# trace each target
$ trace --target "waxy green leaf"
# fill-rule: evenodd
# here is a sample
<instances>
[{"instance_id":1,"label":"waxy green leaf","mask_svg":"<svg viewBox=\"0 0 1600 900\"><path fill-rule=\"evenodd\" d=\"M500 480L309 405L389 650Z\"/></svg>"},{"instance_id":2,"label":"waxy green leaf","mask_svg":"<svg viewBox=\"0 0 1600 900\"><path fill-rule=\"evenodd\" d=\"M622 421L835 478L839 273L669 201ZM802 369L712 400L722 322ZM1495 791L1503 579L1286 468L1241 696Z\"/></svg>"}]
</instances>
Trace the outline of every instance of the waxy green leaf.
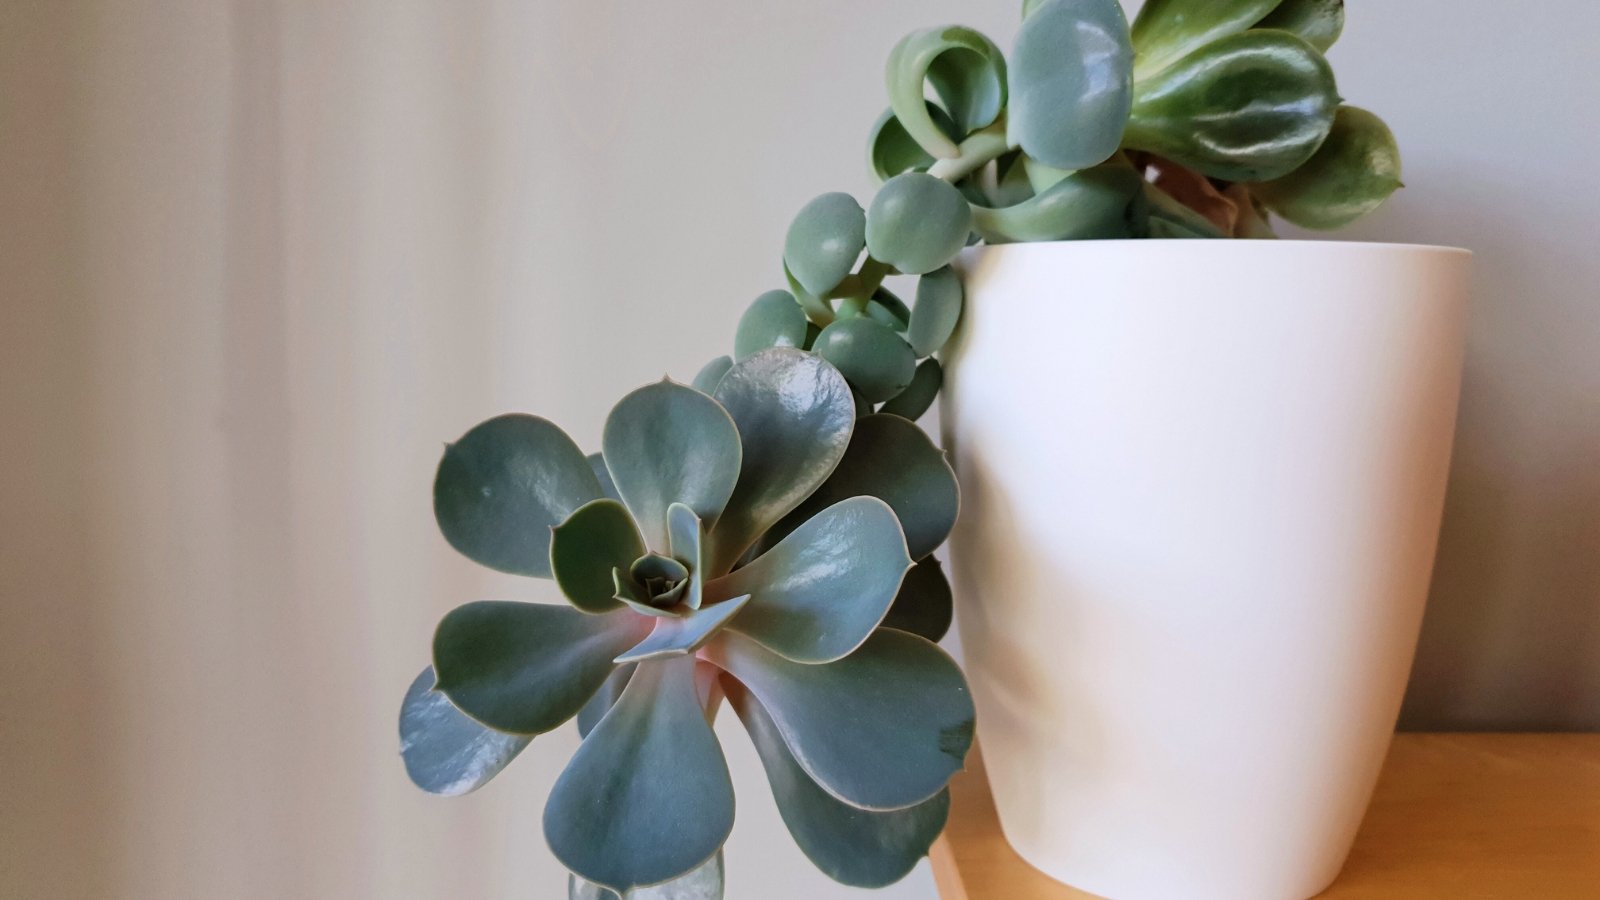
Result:
<instances>
[{"instance_id":1,"label":"waxy green leaf","mask_svg":"<svg viewBox=\"0 0 1600 900\"><path fill-rule=\"evenodd\" d=\"M965 246L971 223L971 208L958 190L943 179L925 173L909 172L890 178L879 190L866 214L866 240L870 256L906 274L922 274L944 266Z\"/></svg>"},{"instance_id":2,"label":"waxy green leaf","mask_svg":"<svg viewBox=\"0 0 1600 900\"><path fill-rule=\"evenodd\" d=\"M825 483L766 537L769 543L818 513L847 498L867 496L884 500L892 509L902 529L912 559L920 559L935 550L947 538L960 510L959 488L953 471L943 452L921 428L904 418L881 413L860 418L846 453Z\"/></svg>"},{"instance_id":3,"label":"waxy green leaf","mask_svg":"<svg viewBox=\"0 0 1600 900\"><path fill-rule=\"evenodd\" d=\"M1155 153L1210 177L1234 181L1266 181L1284 176L1307 161L1330 132L1338 100L1333 74L1325 59L1304 40L1282 31L1248 31L1210 43L1137 86L1132 114L1124 140L1126 146Z\"/></svg>"},{"instance_id":4,"label":"waxy green leaf","mask_svg":"<svg viewBox=\"0 0 1600 900\"><path fill-rule=\"evenodd\" d=\"M722 380L715 397L735 421L743 448L743 462L736 487L723 514L711 530L705 555L705 573L708 578L728 572L754 541L824 482L844 453L855 421L855 403L848 383L836 368L815 354L789 349L770 349L739 361Z\"/></svg>"},{"instance_id":5,"label":"waxy green leaf","mask_svg":"<svg viewBox=\"0 0 1600 900\"><path fill-rule=\"evenodd\" d=\"M879 412L898 416L914 422L930 408L942 386L942 367L936 359L929 357L918 365L911 383L899 394L887 401L879 408Z\"/></svg>"},{"instance_id":6,"label":"waxy green leaf","mask_svg":"<svg viewBox=\"0 0 1600 900\"><path fill-rule=\"evenodd\" d=\"M789 271L808 293L822 297L834 289L853 269L865 244L865 213L855 199L847 193L833 192L820 195L802 207L788 229L784 250L784 261ZM753 347L747 352L736 351L735 357L742 358L760 347ZM800 346L798 337L793 344L768 344L768 346Z\"/></svg>"},{"instance_id":7,"label":"waxy green leaf","mask_svg":"<svg viewBox=\"0 0 1600 900\"><path fill-rule=\"evenodd\" d=\"M897 295L885 288L879 287L873 294L867 306L868 314L876 320L902 333L909 326L911 311Z\"/></svg>"},{"instance_id":8,"label":"waxy green leaf","mask_svg":"<svg viewBox=\"0 0 1600 900\"><path fill-rule=\"evenodd\" d=\"M581 450L561 429L544 419L520 414L507 414L483 422L446 449L438 467L433 490L435 518L449 543L468 558L500 572L550 578L549 542L551 529L583 504L602 495L602 490Z\"/></svg>"},{"instance_id":9,"label":"waxy green leaf","mask_svg":"<svg viewBox=\"0 0 1600 900\"><path fill-rule=\"evenodd\" d=\"M1146 0L1135 19L1131 31L1132 42L1136 51L1135 72L1141 80L1162 70L1178 60L1215 41L1244 31L1260 21L1279 5L1280 0Z\"/></svg>"},{"instance_id":10,"label":"waxy green leaf","mask_svg":"<svg viewBox=\"0 0 1600 900\"><path fill-rule=\"evenodd\" d=\"M403 701L399 725L401 754L409 777L420 788L434 794L454 796L471 792L489 781L531 742L531 737L503 733L486 727L463 714L453 706L445 695L434 690L435 674L429 666L413 681Z\"/></svg>"},{"instance_id":11,"label":"waxy green leaf","mask_svg":"<svg viewBox=\"0 0 1600 900\"><path fill-rule=\"evenodd\" d=\"M906 337L918 357L929 356L941 349L954 331L961 314L964 294L960 277L948 266L922 276L918 281L914 306Z\"/></svg>"},{"instance_id":12,"label":"waxy green leaf","mask_svg":"<svg viewBox=\"0 0 1600 900\"><path fill-rule=\"evenodd\" d=\"M1129 207L1139 195L1143 181L1135 170L1125 164L1108 164L1074 173L1033 198L1015 206L997 209L973 207L973 228L989 243L1121 238L1129 236Z\"/></svg>"},{"instance_id":13,"label":"waxy green leaf","mask_svg":"<svg viewBox=\"0 0 1600 900\"><path fill-rule=\"evenodd\" d=\"M569 900L724 900L724 872L723 851L719 850L711 859L687 874L662 884L637 888L622 895L573 875L569 875Z\"/></svg>"},{"instance_id":14,"label":"waxy green leaf","mask_svg":"<svg viewBox=\"0 0 1600 900\"><path fill-rule=\"evenodd\" d=\"M625 504L633 514L650 549L667 550L667 507L674 502L683 502L704 521L713 523L724 509L740 473L741 451L738 430L727 412L704 393L665 380L631 392L613 408L605 424L602 440L604 458Z\"/></svg>"},{"instance_id":15,"label":"waxy green leaf","mask_svg":"<svg viewBox=\"0 0 1600 900\"><path fill-rule=\"evenodd\" d=\"M652 632L638 644L618 656L615 661L620 664L685 655L694 652L730 622L749 602L750 594L730 598L694 611L683 617L658 619Z\"/></svg>"},{"instance_id":16,"label":"waxy green leaf","mask_svg":"<svg viewBox=\"0 0 1600 900\"><path fill-rule=\"evenodd\" d=\"M795 761L771 717L750 693L731 678L724 679L728 700L744 724L758 752L782 818L800 848L824 874L841 883L861 888L880 888L901 880L925 855L942 830L949 814L949 790L942 791L926 802L905 809L882 812L863 810L840 802L817 785Z\"/></svg>"},{"instance_id":17,"label":"waxy green leaf","mask_svg":"<svg viewBox=\"0 0 1600 900\"><path fill-rule=\"evenodd\" d=\"M925 171L934 164L935 158L922 148L909 134L890 108L877 120L870 133L868 146L869 166L879 183L908 171ZM944 134L953 145L962 137L958 127L945 111L929 100L925 105L929 116L940 133Z\"/></svg>"},{"instance_id":18,"label":"waxy green leaf","mask_svg":"<svg viewBox=\"0 0 1600 900\"><path fill-rule=\"evenodd\" d=\"M805 314L792 294L783 290L773 290L759 295L741 317L735 335L735 356L741 359L768 347L803 347L806 337L808 323Z\"/></svg>"},{"instance_id":19,"label":"waxy green leaf","mask_svg":"<svg viewBox=\"0 0 1600 900\"><path fill-rule=\"evenodd\" d=\"M603 496L620 502L621 498L617 491L609 471L606 467L602 453L597 453L589 454L586 458L601 488Z\"/></svg>"},{"instance_id":20,"label":"waxy green leaf","mask_svg":"<svg viewBox=\"0 0 1600 900\"><path fill-rule=\"evenodd\" d=\"M857 648L883 619L898 592L902 578L912 564L899 523L889 505L874 497L857 496L831 505L817 513L752 562L705 586L710 601L750 594L756 598L730 627L789 659L807 663L827 663L845 656Z\"/></svg>"},{"instance_id":21,"label":"waxy green leaf","mask_svg":"<svg viewBox=\"0 0 1600 900\"><path fill-rule=\"evenodd\" d=\"M880 626L909 632L937 642L946 635L953 621L953 596L939 561L931 555L922 559L906 576L895 601Z\"/></svg>"},{"instance_id":22,"label":"waxy green leaf","mask_svg":"<svg viewBox=\"0 0 1600 900\"><path fill-rule=\"evenodd\" d=\"M914 375L916 362L912 349L905 340L888 326L867 316L838 320L822 330L812 350L834 365L867 402L878 402L897 395L910 383Z\"/></svg>"},{"instance_id":23,"label":"waxy green leaf","mask_svg":"<svg viewBox=\"0 0 1600 900\"><path fill-rule=\"evenodd\" d=\"M714 394L717 386L733 365L733 359L728 356L721 356L710 361L696 374L692 381L692 386L703 393L710 395ZM607 495L621 497L614 494L614 484ZM605 478L609 482L609 472Z\"/></svg>"},{"instance_id":24,"label":"waxy green leaf","mask_svg":"<svg viewBox=\"0 0 1600 900\"><path fill-rule=\"evenodd\" d=\"M1304 39L1319 51L1325 53L1337 41L1344 27L1344 0L1283 0L1274 10L1253 27L1287 31Z\"/></svg>"},{"instance_id":25,"label":"waxy green leaf","mask_svg":"<svg viewBox=\"0 0 1600 900\"><path fill-rule=\"evenodd\" d=\"M592 616L569 607L505 601L482 601L459 606L441 620L433 641L433 662L438 681L436 689L446 694L455 707L473 719L499 731L533 736L550 731L576 714L612 673L614 657L642 639L648 627L647 621L628 615Z\"/></svg>"},{"instance_id":26,"label":"waxy green leaf","mask_svg":"<svg viewBox=\"0 0 1600 900\"><path fill-rule=\"evenodd\" d=\"M565 597L577 608L587 613L605 613L617 609L612 574L614 568L627 566L645 552L644 542L630 514L620 502L601 497L582 506L553 530L551 540L551 567L554 579Z\"/></svg>"},{"instance_id":27,"label":"waxy green leaf","mask_svg":"<svg viewBox=\"0 0 1600 900\"><path fill-rule=\"evenodd\" d=\"M714 857L732 830L734 811L733 789L723 754L703 712L696 692L693 658L686 656L639 666L617 703L588 736L553 787L544 812L544 829L551 851L564 866L583 879L621 893L639 886L659 884L692 871Z\"/></svg>"},{"instance_id":28,"label":"waxy green leaf","mask_svg":"<svg viewBox=\"0 0 1600 900\"><path fill-rule=\"evenodd\" d=\"M578 713L576 719L580 737L586 738L597 724L616 702L634 672L635 664L617 666L601 687L590 699Z\"/></svg>"},{"instance_id":29,"label":"waxy green leaf","mask_svg":"<svg viewBox=\"0 0 1600 900\"><path fill-rule=\"evenodd\" d=\"M1318 229L1339 228L1373 211L1401 186L1401 162L1396 140L1386 124L1374 114L1356 107L1344 106L1339 108L1331 133L1308 162L1283 178L1250 186L1252 191L1273 211L1299 226Z\"/></svg>"},{"instance_id":30,"label":"waxy green leaf","mask_svg":"<svg viewBox=\"0 0 1600 900\"><path fill-rule=\"evenodd\" d=\"M1006 104L1006 65L1002 52L986 37L973 29L957 26L919 30L904 37L890 52L885 74L893 112L907 134L931 156L952 159L960 153L956 142L929 114L924 94L929 82L960 133L974 131L994 122Z\"/></svg>"},{"instance_id":31,"label":"waxy green leaf","mask_svg":"<svg viewBox=\"0 0 1600 900\"><path fill-rule=\"evenodd\" d=\"M881 628L850 656L824 666L791 662L732 630L726 630L701 651L705 658L747 686L770 715L797 764L827 793L853 806L874 810L902 809L929 800L944 789L950 777L962 767L973 738L974 710L965 681L956 663L938 647L920 636Z\"/></svg>"},{"instance_id":32,"label":"waxy green leaf","mask_svg":"<svg viewBox=\"0 0 1600 900\"><path fill-rule=\"evenodd\" d=\"M691 609L699 609L701 605L704 579L702 553L703 533L700 520L693 510L679 502L669 506L668 515L669 542L671 554L690 570L690 581L682 602Z\"/></svg>"},{"instance_id":33,"label":"waxy green leaf","mask_svg":"<svg viewBox=\"0 0 1600 900\"><path fill-rule=\"evenodd\" d=\"M1039 161L1062 169L1082 169L1102 163L1117 150L1130 109L1133 55L1125 14L1117 0L1047 0L1037 6L1021 25L1012 56L1007 132L1008 140Z\"/></svg>"}]
</instances>

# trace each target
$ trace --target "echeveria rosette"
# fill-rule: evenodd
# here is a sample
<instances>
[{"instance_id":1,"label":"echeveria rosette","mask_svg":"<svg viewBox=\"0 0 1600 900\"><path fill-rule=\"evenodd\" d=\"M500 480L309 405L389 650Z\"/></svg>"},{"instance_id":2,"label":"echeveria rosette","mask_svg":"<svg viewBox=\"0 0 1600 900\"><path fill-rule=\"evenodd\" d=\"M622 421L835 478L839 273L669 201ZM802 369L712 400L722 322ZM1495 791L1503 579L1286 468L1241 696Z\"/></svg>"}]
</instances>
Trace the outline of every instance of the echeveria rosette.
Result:
<instances>
[{"instance_id":1,"label":"echeveria rosette","mask_svg":"<svg viewBox=\"0 0 1600 900\"><path fill-rule=\"evenodd\" d=\"M619 401L606 423L599 467L550 422L522 415L493 418L448 447L435 485L436 513L447 539L467 556L500 570L554 578L570 607L514 602L471 602L446 616L435 635L433 666L414 682L401 712L402 752L414 782L436 793L464 793L486 783L535 737L577 715L585 740L553 790L545 814L545 833L555 855L574 873L572 896L598 896L671 881L680 889L720 881L720 849L733 825L732 783L710 725L722 685L733 687L797 839L825 871L854 885L895 880L926 852L946 809L938 797L970 744L972 707L958 668L931 642L910 632L939 627L940 585L928 585L926 563L915 566L896 508L906 509L919 556L943 537L954 514L953 476L919 465L931 502L908 503L904 479L860 492L837 487L864 479L859 450L883 439L871 418L858 429L855 396L828 361L795 348L752 352L720 373L713 396L669 381L647 386ZM841 842L818 839L846 820L874 840ZM893 777L863 777L898 759ZM889 717L859 736L867 713ZM891 615L905 633L878 627Z\"/></svg>"}]
</instances>

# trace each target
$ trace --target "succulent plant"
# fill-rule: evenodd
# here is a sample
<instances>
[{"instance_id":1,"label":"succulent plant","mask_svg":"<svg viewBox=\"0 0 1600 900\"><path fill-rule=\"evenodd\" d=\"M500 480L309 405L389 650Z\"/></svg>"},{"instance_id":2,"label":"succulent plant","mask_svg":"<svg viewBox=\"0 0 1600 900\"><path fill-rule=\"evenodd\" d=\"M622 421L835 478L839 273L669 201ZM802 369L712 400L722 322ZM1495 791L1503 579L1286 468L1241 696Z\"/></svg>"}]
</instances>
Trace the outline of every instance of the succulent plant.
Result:
<instances>
[{"instance_id":1,"label":"succulent plant","mask_svg":"<svg viewBox=\"0 0 1600 900\"><path fill-rule=\"evenodd\" d=\"M942 388L941 351L957 330L965 299L956 257L972 243L1123 238L1272 238L1271 215L1311 228L1337 228L1375 209L1400 185L1398 149L1381 119L1342 102L1323 54L1343 30L1343 0L1149 0L1130 27L1117 0L1027 0L1010 60L984 35L959 25L913 32L892 49L886 69L889 107L870 132L869 165L881 185L865 208L849 193L823 193L798 211L783 242L784 287L759 295L737 323L733 354L708 362L687 386L665 381L633 391L610 411L599 454L587 456L551 422L514 414L482 422L445 450L434 485L435 514L447 540L469 558L499 571L553 580L567 603L472 602L446 615L434 636L433 663L412 682L401 708L401 752L412 780L434 794L462 794L484 785L537 736L575 718L584 741L549 795L543 826L552 851L571 870L570 897L696 900L722 897L722 846L733 825L732 781L710 724L726 699L753 739L785 823L801 849L831 878L869 888L897 881L925 854L948 816L947 784L972 743L973 709L960 670L935 644L951 625L951 592L933 552L951 531L960 501L945 455L915 424ZM899 277L916 278L909 307L889 286Z\"/></svg>"},{"instance_id":2,"label":"succulent plant","mask_svg":"<svg viewBox=\"0 0 1600 900\"><path fill-rule=\"evenodd\" d=\"M435 513L446 539L467 557L499 571L553 579L568 606L502 601L469 602L444 617L433 640L433 661L408 690L401 713L402 756L415 783L438 794L462 794L486 783L538 735L577 717L584 741L551 792L545 815L545 834L556 857L574 873L573 896L595 896L677 881L677 891L720 882L719 852L733 825L733 787L710 723L725 694L754 739L786 821L802 847L828 874L852 884L878 886L899 879L926 851L945 821L947 779L960 768L971 739L973 710L960 670L934 643L949 622L949 589L928 555L949 533L959 504L953 475L942 454L919 428L893 415L858 417L845 379L824 358L795 349L766 349L731 366L712 395L667 380L641 388L616 403L605 424L599 461L590 460L556 425L529 415L502 415L475 427L445 450L434 485Z\"/></svg>"}]
</instances>

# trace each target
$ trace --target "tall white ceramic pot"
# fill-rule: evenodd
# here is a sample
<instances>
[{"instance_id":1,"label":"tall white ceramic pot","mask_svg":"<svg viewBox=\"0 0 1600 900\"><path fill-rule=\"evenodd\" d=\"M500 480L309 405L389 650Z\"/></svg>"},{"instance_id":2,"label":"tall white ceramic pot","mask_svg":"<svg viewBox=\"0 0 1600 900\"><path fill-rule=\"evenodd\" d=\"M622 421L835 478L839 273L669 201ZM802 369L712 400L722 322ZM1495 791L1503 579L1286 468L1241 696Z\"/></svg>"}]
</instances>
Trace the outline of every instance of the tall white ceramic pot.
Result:
<instances>
[{"instance_id":1,"label":"tall white ceramic pot","mask_svg":"<svg viewBox=\"0 0 1600 900\"><path fill-rule=\"evenodd\" d=\"M963 513L951 546L961 640L977 704L979 739L1006 837L1026 860L1060 881L1115 900L1301 900L1330 884L1344 862L1389 744L1418 635L1440 522L1461 373L1469 252L1436 247L1295 241L1115 241L1014 245L968 251L966 312L948 359L943 422L963 490Z\"/></svg>"}]
</instances>

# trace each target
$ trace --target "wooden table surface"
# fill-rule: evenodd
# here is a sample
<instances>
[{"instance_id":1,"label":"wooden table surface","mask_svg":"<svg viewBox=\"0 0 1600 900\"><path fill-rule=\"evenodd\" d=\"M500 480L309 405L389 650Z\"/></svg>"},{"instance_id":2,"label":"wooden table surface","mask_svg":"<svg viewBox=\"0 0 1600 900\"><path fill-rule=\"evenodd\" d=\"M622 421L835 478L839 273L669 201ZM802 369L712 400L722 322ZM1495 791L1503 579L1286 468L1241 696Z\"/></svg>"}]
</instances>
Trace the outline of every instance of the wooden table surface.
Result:
<instances>
[{"instance_id":1,"label":"wooden table surface","mask_svg":"<svg viewBox=\"0 0 1600 900\"><path fill-rule=\"evenodd\" d=\"M1340 900L1600 900L1600 735L1500 734L1400 734L1394 739L1372 803L1342 874L1320 898ZM1095 896L1056 883L1021 860L1002 837L980 757L975 750L966 771L953 779L950 823L931 854L942 900L1079 900Z\"/></svg>"}]
</instances>

